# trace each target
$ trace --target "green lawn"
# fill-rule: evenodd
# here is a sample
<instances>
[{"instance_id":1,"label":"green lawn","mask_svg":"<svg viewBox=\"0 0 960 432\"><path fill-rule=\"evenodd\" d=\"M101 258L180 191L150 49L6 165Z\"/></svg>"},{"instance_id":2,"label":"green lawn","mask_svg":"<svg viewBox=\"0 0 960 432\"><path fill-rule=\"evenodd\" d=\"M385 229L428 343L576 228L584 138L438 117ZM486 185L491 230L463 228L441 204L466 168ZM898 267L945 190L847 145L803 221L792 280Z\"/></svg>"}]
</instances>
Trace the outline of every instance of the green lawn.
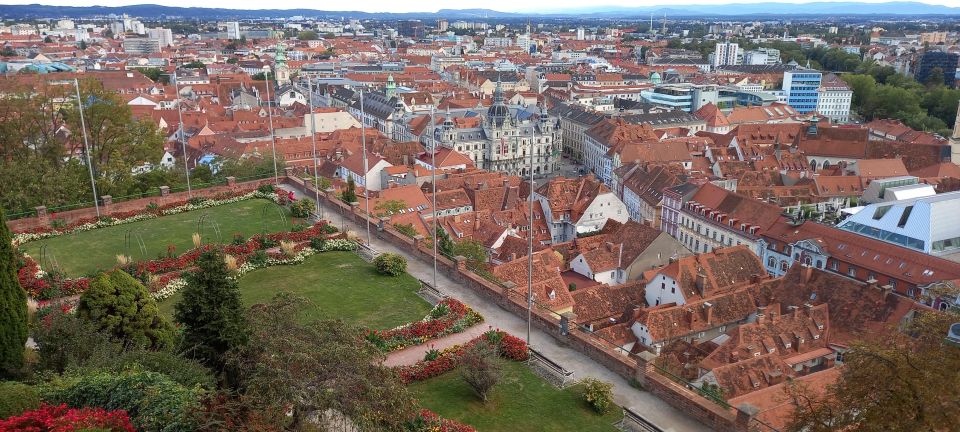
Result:
<instances>
[{"instance_id":1,"label":"green lawn","mask_svg":"<svg viewBox=\"0 0 960 432\"><path fill-rule=\"evenodd\" d=\"M256 270L240 279L240 290L245 305L268 302L279 290L286 290L307 298L312 303L305 313L304 320L327 319L342 319L356 325L374 329L388 329L423 318L431 308L430 304L415 294L419 286L416 279L407 274L399 277L391 277L378 274L372 265L364 261L352 252L325 252L310 257L302 264L289 266L285 265ZM160 303L161 313L172 317L173 306L181 297L177 294Z\"/></svg>"},{"instance_id":2,"label":"green lawn","mask_svg":"<svg viewBox=\"0 0 960 432\"><path fill-rule=\"evenodd\" d=\"M201 233L205 242L218 242L218 237L213 227L214 222L218 225L223 242L230 242L236 232L248 237L261 232L265 226L267 232L276 232L290 229L291 219L284 222L277 211L278 207L270 201L262 199L251 199L234 203L147 220L56 237L28 243L22 246L26 252L39 261L41 257L41 246L46 245L46 253L48 257L52 254L62 270L69 276L74 277L92 274L101 269L111 268L117 263L116 256L122 254L132 256L134 260L153 259L166 254L168 245L175 244L177 255L193 247L192 234L198 231L198 222L203 215L207 214ZM142 238L146 251L144 256L137 243L136 233ZM127 247L127 233L131 233L129 247ZM40 265L47 267L50 263L45 259Z\"/></svg>"},{"instance_id":3,"label":"green lawn","mask_svg":"<svg viewBox=\"0 0 960 432\"><path fill-rule=\"evenodd\" d=\"M443 417L453 419L472 426L481 432L548 431L617 431L612 425L623 416L617 407L603 417L597 414L583 401L582 386L572 386L560 391L531 372L525 363L506 361L502 382L495 387L486 403L482 403L456 370L432 379L411 384L410 389L423 407L430 409Z\"/></svg>"}]
</instances>

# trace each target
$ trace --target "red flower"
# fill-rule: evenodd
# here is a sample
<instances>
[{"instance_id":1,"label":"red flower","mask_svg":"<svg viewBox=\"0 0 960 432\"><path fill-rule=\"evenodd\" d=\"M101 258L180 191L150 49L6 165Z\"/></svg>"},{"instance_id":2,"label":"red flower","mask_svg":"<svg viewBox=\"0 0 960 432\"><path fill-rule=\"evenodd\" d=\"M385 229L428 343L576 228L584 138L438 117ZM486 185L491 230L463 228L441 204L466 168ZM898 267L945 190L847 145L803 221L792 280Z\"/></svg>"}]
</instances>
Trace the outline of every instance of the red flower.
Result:
<instances>
[{"instance_id":1,"label":"red flower","mask_svg":"<svg viewBox=\"0 0 960 432\"><path fill-rule=\"evenodd\" d=\"M128 415L124 410L107 411L101 408L69 408L64 404L58 406L42 404L38 409L25 412L18 416L13 416L5 420L0 420L0 432L15 431L46 432L68 432L91 429L104 430L115 432L135 432Z\"/></svg>"}]
</instances>

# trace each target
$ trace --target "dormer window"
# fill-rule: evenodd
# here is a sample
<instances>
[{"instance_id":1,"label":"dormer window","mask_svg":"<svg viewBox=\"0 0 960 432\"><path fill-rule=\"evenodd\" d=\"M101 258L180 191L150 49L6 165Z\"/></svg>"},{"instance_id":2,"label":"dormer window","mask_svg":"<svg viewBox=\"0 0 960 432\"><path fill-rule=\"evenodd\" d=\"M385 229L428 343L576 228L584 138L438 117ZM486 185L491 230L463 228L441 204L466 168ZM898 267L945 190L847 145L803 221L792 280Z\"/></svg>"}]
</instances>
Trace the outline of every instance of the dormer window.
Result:
<instances>
[{"instance_id":1,"label":"dormer window","mask_svg":"<svg viewBox=\"0 0 960 432\"><path fill-rule=\"evenodd\" d=\"M785 343L785 348L789 349L790 347L791 349L792 344L788 342L789 343Z\"/></svg>"},{"instance_id":2,"label":"dormer window","mask_svg":"<svg viewBox=\"0 0 960 432\"><path fill-rule=\"evenodd\" d=\"M820 337L820 335L818 334L814 334L816 335L813 335L814 340L818 340Z\"/></svg>"}]
</instances>

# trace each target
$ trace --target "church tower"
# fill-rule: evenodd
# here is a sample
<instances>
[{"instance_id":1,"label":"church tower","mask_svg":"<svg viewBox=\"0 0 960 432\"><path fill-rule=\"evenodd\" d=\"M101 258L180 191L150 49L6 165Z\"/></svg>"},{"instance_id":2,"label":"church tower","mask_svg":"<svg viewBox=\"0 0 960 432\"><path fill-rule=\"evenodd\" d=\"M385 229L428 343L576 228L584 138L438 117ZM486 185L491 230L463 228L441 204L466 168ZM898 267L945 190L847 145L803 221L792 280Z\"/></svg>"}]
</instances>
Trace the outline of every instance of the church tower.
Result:
<instances>
[{"instance_id":1,"label":"church tower","mask_svg":"<svg viewBox=\"0 0 960 432\"><path fill-rule=\"evenodd\" d=\"M388 77L384 93L385 96L388 100L396 96L396 85L392 73Z\"/></svg>"},{"instance_id":2,"label":"church tower","mask_svg":"<svg viewBox=\"0 0 960 432\"><path fill-rule=\"evenodd\" d=\"M290 84L290 71L288 66L284 47L282 44L278 43L275 50L275 59L274 72L276 81L278 86Z\"/></svg>"}]
</instances>

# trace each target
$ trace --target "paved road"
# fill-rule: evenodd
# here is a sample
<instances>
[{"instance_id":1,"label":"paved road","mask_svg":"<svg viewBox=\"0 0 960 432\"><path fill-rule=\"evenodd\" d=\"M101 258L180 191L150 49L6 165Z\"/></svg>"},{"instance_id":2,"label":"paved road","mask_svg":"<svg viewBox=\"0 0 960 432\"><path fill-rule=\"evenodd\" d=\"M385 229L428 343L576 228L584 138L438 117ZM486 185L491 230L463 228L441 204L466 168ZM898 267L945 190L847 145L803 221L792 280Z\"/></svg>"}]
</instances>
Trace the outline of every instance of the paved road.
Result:
<instances>
[{"instance_id":1,"label":"paved road","mask_svg":"<svg viewBox=\"0 0 960 432\"><path fill-rule=\"evenodd\" d=\"M535 328L531 331L531 346L568 370L573 371L575 379L590 377L613 383L615 400L619 404L629 408L664 430L673 432L702 431L710 431L707 427L670 406L658 397L632 387L625 379L577 351L560 345L549 335ZM439 271L437 277L438 289L445 294L455 298L470 306L485 317L485 324L504 330L518 337L525 337L527 330L526 321L515 315L470 289L457 283ZM419 279L431 282L433 275L433 265L411 256L405 251L379 239L372 233L373 248L378 251L396 253L408 258L408 273ZM361 239L366 239L365 225L354 222L351 214L347 213L345 218L341 218L340 211L324 205L325 218L337 226L357 232ZM294 190L298 198L302 195L299 191ZM371 230L376 230L375 225L371 223Z\"/></svg>"}]
</instances>

